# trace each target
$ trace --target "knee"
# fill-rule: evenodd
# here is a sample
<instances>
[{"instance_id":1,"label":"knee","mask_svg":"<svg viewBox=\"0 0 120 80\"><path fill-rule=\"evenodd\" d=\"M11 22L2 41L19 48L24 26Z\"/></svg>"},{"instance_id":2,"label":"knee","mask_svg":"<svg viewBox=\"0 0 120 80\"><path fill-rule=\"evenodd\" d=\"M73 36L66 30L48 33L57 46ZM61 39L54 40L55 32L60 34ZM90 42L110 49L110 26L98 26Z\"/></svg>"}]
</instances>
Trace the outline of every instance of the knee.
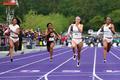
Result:
<instances>
[{"instance_id":1,"label":"knee","mask_svg":"<svg viewBox=\"0 0 120 80\"><path fill-rule=\"evenodd\" d=\"M79 53L80 53L81 49L80 48L76 51Z\"/></svg>"},{"instance_id":2,"label":"knee","mask_svg":"<svg viewBox=\"0 0 120 80\"><path fill-rule=\"evenodd\" d=\"M79 53L80 53L80 50L76 51Z\"/></svg>"},{"instance_id":3,"label":"knee","mask_svg":"<svg viewBox=\"0 0 120 80\"><path fill-rule=\"evenodd\" d=\"M54 47L54 43L51 43L50 46L50 48L53 48Z\"/></svg>"},{"instance_id":4,"label":"knee","mask_svg":"<svg viewBox=\"0 0 120 80\"><path fill-rule=\"evenodd\" d=\"M107 46L104 46L104 50L107 50Z\"/></svg>"},{"instance_id":5,"label":"knee","mask_svg":"<svg viewBox=\"0 0 120 80\"><path fill-rule=\"evenodd\" d=\"M13 48L15 46L11 45L10 44L10 48Z\"/></svg>"}]
</instances>

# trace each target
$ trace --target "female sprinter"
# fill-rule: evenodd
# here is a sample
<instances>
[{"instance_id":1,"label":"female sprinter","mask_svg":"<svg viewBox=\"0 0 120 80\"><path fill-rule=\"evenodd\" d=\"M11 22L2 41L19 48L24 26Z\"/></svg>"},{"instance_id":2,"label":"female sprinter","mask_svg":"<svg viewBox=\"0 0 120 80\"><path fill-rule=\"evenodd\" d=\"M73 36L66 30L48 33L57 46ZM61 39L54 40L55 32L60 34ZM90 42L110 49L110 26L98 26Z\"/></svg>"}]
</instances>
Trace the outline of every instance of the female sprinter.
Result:
<instances>
[{"instance_id":1,"label":"female sprinter","mask_svg":"<svg viewBox=\"0 0 120 80\"><path fill-rule=\"evenodd\" d=\"M19 25L17 23L18 19L17 18L13 18L12 20L12 24L9 25L9 27L5 32L5 34L9 34L10 32L9 41L9 52L11 60L12 63L13 61L13 52L15 47L16 47L16 51L19 45L19 36L18 38L19 32Z\"/></svg>"},{"instance_id":2,"label":"female sprinter","mask_svg":"<svg viewBox=\"0 0 120 80\"><path fill-rule=\"evenodd\" d=\"M75 20L75 24L71 24L69 27L68 31L68 35L71 35L72 37L72 41L73 55L73 60L75 60L76 58L76 47L77 49L77 58L78 58L77 63L77 67L81 66L80 65L80 54L82 53L80 53L83 46L82 37L83 28L83 24L81 24L81 19L78 15Z\"/></svg>"},{"instance_id":3,"label":"female sprinter","mask_svg":"<svg viewBox=\"0 0 120 80\"><path fill-rule=\"evenodd\" d=\"M47 40L47 49L50 55L50 62L52 62L53 56L52 58L53 54L53 49L55 45L55 42L56 36L60 37L58 33L56 33L53 27L52 23L48 23L47 25L47 29L45 33Z\"/></svg>"},{"instance_id":4,"label":"female sprinter","mask_svg":"<svg viewBox=\"0 0 120 80\"><path fill-rule=\"evenodd\" d=\"M107 52L109 52L111 47L113 38L113 34L115 34L115 30L114 25L112 22L111 18L110 17L106 17L105 20L105 24L103 24L103 25L98 31L97 33L99 36L100 32L103 32L103 40L104 54L104 64L106 61Z\"/></svg>"}]
</instances>

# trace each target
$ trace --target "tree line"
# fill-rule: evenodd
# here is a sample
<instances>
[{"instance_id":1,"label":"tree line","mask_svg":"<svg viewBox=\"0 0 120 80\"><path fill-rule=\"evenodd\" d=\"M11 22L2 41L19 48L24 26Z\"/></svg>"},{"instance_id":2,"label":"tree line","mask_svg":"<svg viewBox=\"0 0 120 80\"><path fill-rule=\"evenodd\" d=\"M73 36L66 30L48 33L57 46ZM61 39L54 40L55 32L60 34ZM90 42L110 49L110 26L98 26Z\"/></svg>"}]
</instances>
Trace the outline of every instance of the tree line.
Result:
<instances>
[{"instance_id":1,"label":"tree line","mask_svg":"<svg viewBox=\"0 0 120 80\"><path fill-rule=\"evenodd\" d=\"M108 16L112 17L113 20L115 24L117 32L118 31L120 31L120 27L119 29L120 23L120 0L19 0L19 7L17 7L15 8L15 12L16 16L19 16L25 25L26 16L28 15L30 11L32 11L36 14L34 15L41 15L46 16L52 14L59 14L63 16L69 20L70 23L75 16L80 16L82 19L82 21L85 26L85 28L86 32L88 28L91 27L95 30L96 30L102 25L104 21L104 17ZM0 5L0 20L1 22L5 20L5 7L4 7ZM67 21L66 23L68 23ZM3 0L0 0L1 1Z\"/></svg>"}]
</instances>

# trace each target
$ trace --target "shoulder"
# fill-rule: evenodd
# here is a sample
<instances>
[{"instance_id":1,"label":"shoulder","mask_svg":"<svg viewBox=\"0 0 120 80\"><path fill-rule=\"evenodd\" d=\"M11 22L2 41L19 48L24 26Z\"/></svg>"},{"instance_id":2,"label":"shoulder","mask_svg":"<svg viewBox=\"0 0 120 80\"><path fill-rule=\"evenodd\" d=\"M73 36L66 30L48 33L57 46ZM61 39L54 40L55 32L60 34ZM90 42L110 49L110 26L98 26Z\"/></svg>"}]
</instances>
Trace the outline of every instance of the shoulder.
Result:
<instances>
[{"instance_id":1,"label":"shoulder","mask_svg":"<svg viewBox=\"0 0 120 80\"><path fill-rule=\"evenodd\" d=\"M75 24L71 24L70 26L75 26Z\"/></svg>"},{"instance_id":2,"label":"shoulder","mask_svg":"<svg viewBox=\"0 0 120 80\"><path fill-rule=\"evenodd\" d=\"M83 26L83 24L79 24L82 26Z\"/></svg>"},{"instance_id":3,"label":"shoulder","mask_svg":"<svg viewBox=\"0 0 120 80\"><path fill-rule=\"evenodd\" d=\"M11 24L9 24L9 26L14 26Z\"/></svg>"},{"instance_id":4,"label":"shoulder","mask_svg":"<svg viewBox=\"0 0 120 80\"><path fill-rule=\"evenodd\" d=\"M102 27L106 26L108 24L103 24Z\"/></svg>"},{"instance_id":5,"label":"shoulder","mask_svg":"<svg viewBox=\"0 0 120 80\"><path fill-rule=\"evenodd\" d=\"M11 23L8 27L8 29L12 30L14 28L12 24Z\"/></svg>"},{"instance_id":6,"label":"shoulder","mask_svg":"<svg viewBox=\"0 0 120 80\"><path fill-rule=\"evenodd\" d=\"M46 29L45 32L48 32L48 29Z\"/></svg>"},{"instance_id":7,"label":"shoulder","mask_svg":"<svg viewBox=\"0 0 120 80\"><path fill-rule=\"evenodd\" d=\"M46 36L48 33L48 29L46 29L45 32Z\"/></svg>"},{"instance_id":8,"label":"shoulder","mask_svg":"<svg viewBox=\"0 0 120 80\"><path fill-rule=\"evenodd\" d=\"M114 27L114 24L111 24L112 27Z\"/></svg>"},{"instance_id":9,"label":"shoulder","mask_svg":"<svg viewBox=\"0 0 120 80\"><path fill-rule=\"evenodd\" d=\"M16 28L20 28L20 26L16 24L15 26Z\"/></svg>"},{"instance_id":10,"label":"shoulder","mask_svg":"<svg viewBox=\"0 0 120 80\"><path fill-rule=\"evenodd\" d=\"M79 24L79 27L83 27L83 24Z\"/></svg>"}]
</instances>

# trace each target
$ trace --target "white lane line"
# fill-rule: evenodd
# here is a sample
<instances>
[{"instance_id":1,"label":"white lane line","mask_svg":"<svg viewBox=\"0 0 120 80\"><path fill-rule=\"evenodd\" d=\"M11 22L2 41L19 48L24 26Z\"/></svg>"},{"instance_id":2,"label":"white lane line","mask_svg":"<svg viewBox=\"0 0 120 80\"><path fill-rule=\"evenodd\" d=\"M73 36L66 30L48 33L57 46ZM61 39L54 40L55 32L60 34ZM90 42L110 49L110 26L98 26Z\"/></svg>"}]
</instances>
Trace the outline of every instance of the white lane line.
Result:
<instances>
[{"instance_id":1,"label":"white lane line","mask_svg":"<svg viewBox=\"0 0 120 80\"><path fill-rule=\"evenodd\" d=\"M47 74L44 75L45 79L46 80L48 80L48 75L60 67L68 62L72 59L72 57L70 58L55 68L47 73ZM38 80L39 80L39 79L38 78Z\"/></svg>"},{"instance_id":2,"label":"white lane line","mask_svg":"<svg viewBox=\"0 0 120 80\"><path fill-rule=\"evenodd\" d=\"M45 78L45 80L48 80L47 76L51 73L56 70L60 67L68 62L73 58L71 56L69 59L62 63L58 66L50 71L44 75L38 78L37 80L41 80L44 76Z\"/></svg>"},{"instance_id":3,"label":"white lane line","mask_svg":"<svg viewBox=\"0 0 120 80\"><path fill-rule=\"evenodd\" d=\"M118 48L112 48L112 49L120 51Z\"/></svg>"},{"instance_id":4,"label":"white lane line","mask_svg":"<svg viewBox=\"0 0 120 80\"><path fill-rule=\"evenodd\" d=\"M116 55L111 51L109 52L115 57L120 60L120 57L119 57Z\"/></svg>"},{"instance_id":5,"label":"white lane line","mask_svg":"<svg viewBox=\"0 0 120 80\"><path fill-rule=\"evenodd\" d=\"M36 55L34 54L35 55L27 56L27 57L22 57L22 58L14 59L14 61L22 60L22 59L28 59L28 58L32 58L33 57L44 55L47 54L48 52L46 52L42 54L38 54ZM9 63L10 61L1 62L0 64ZM58 51L64 50L64 49L61 49L53 52L58 52ZM65 50L66 50L66 49Z\"/></svg>"},{"instance_id":6,"label":"white lane line","mask_svg":"<svg viewBox=\"0 0 120 80\"><path fill-rule=\"evenodd\" d=\"M48 75L59 68L60 67L72 59L72 57L70 58L66 61L62 63L58 66L44 75L38 78L37 80L42 80L40 79L45 78L45 80L48 80ZM85 48L85 49L80 52L83 52L85 51L89 48Z\"/></svg>"},{"instance_id":7,"label":"white lane line","mask_svg":"<svg viewBox=\"0 0 120 80\"><path fill-rule=\"evenodd\" d=\"M92 76L93 79L91 80L95 80L95 77L100 80L104 80L98 76L97 76L95 72L96 72L96 62L97 52L97 48L95 46L95 53L94 58L93 71L93 78Z\"/></svg>"},{"instance_id":8,"label":"white lane line","mask_svg":"<svg viewBox=\"0 0 120 80\"><path fill-rule=\"evenodd\" d=\"M8 70L3 72L0 72L0 75L2 75L12 71L20 69L34 64L40 62L44 61L50 58L48 57L46 57L46 58L32 62L18 67L13 69ZM71 50L67 51L66 51L62 53L52 56L55 57L62 55L62 54L70 52Z\"/></svg>"},{"instance_id":9,"label":"white lane line","mask_svg":"<svg viewBox=\"0 0 120 80\"><path fill-rule=\"evenodd\" d=\"M78 70L62 70L63 73L80 73L82 71Z\"/></svg>"},{"instance_id":10,"label":"white lane line","mask_svg":"<svg viewBox=\"0 0 120 80\"><path fill-rule=\"evenodd\" d=\"M34 78L39 77L39 75L35 75L29 76L30 75L26 76L10 76L0 77L0 79L6 79L7 80L9 78ZM86 75L87 74L74 74L64 75L60 75L56 74L58 75L48 75L54 77L58 76L62 77L66 77L66 76L70 77L73 76L71 77L80 76L89 76L90 78L90 74Z\"/></svg>"}]
</instances>

